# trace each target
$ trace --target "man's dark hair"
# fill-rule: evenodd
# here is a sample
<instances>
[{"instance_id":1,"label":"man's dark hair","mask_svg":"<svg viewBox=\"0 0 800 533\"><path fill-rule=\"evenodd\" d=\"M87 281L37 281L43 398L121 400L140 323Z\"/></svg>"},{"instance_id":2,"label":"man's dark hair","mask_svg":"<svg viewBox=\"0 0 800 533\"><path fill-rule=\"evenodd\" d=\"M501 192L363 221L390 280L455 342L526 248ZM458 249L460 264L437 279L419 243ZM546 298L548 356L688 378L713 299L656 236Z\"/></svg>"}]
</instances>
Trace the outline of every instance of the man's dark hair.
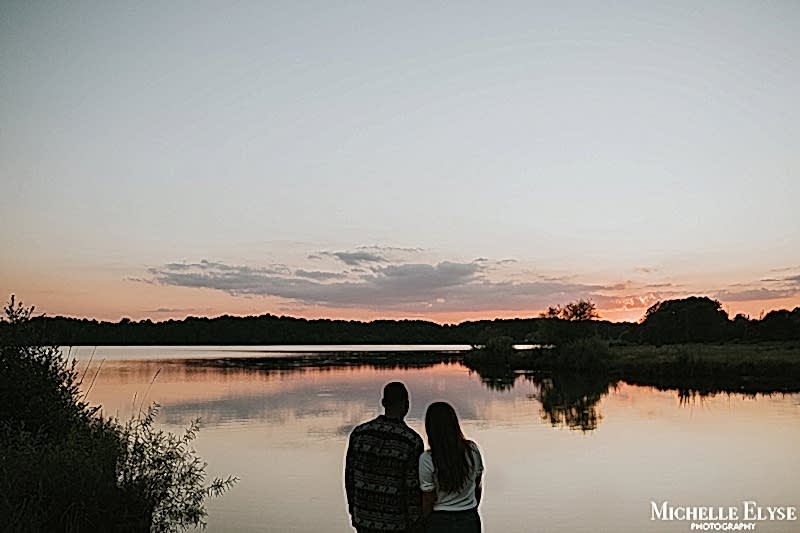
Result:
<instances>
[{"instance_id":1,"label":"man's dark hair","mask_svg":"<svg viewBox=\"0 0 800 533\"><path fill-rule=\"evenodd\" d=\"M408 401L409 397L408 391L403 383L399 382L390 382L384 387L382 403L384 407L390 408L399 406Z\"/></svg>"}]
</instances>

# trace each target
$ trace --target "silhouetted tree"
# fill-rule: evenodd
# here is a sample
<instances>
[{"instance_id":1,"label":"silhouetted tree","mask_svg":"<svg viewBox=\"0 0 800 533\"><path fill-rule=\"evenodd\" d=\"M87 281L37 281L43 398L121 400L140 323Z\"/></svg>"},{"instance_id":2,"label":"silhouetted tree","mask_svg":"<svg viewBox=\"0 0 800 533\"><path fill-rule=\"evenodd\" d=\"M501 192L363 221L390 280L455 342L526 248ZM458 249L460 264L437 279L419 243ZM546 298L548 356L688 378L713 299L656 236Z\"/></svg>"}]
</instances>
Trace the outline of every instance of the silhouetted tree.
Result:
<instances>
[{"instance_id":1,"label":"silhouetted tree","mask_svg":"<svg viewBox=\"0 0 800 533\"><path fill-rule=\"evenodd\" d=\"M800 339L800 307L796 307L793 311L783 310L777 310L771 311L765 315L759 324L759 337L764 340L785 340Z\"/></svg>"},{"instance_id":2,"label":"silhouetted tree","mask_svg":"<svg viewBox=\"0 0 800 533\"><path fill-rule=\"evenodd\" d=\"M553 319L562 318L562 314L565 310L559 305L553 306L548 307L546 311L540 313L539 316L541 318Z\"/></svg>"},{"instance_id":3,"label":"silhouetted tree","mask_svg":"<svg viewBox=\"0 0 800 533\"><path fill-rule=\"evenodd\" d=\"M648 309L642 321L641 328L641 336L644 341L657 344L662 344L692 342L704 342L724 340L727 336L729 322L727 313L723 310L719 301L704 297L697 297L693 296L684 299L668 300L656 303Z\"/></svg>"},{"instance_id":4,"label":"silhouetted tree","mask_svg":"<svg viewBox=\"0 0 800 533\"><path fill-rule=\"evenodd\" d=\"M551 306L545 311L539 314L539 318L553 319L558 318L566 320L575 321L591 320L599 318L599 314L594 303L589 299L580 299L576 301L568 303L563 307L559 305Z\"/></svg>"},{"instance_id":5,"label":"silhouetted tree","mask_svg":"<svg viewBox=\"0 0 800 533\"><path fill-rule=\"evenodd\" d=\"M729 330L730 332L730 338L738 340L746 340L752 338L754 335L754 331L758 321L751 320L747 315L740 313L735 316L732 322Z\"/></svg>"},{"instance_id":6,"label":"silhouetted tree","mask_svg":"<svg viewBox=\"0 0 800 533\"><path fill-rule=\"evenodd\" d=\"M574 321L592 320L600 317L595 305L590 299L585 300L579 299L579 301L568 303L563 310L563 318Z\"/></svg>"}]
</instances>

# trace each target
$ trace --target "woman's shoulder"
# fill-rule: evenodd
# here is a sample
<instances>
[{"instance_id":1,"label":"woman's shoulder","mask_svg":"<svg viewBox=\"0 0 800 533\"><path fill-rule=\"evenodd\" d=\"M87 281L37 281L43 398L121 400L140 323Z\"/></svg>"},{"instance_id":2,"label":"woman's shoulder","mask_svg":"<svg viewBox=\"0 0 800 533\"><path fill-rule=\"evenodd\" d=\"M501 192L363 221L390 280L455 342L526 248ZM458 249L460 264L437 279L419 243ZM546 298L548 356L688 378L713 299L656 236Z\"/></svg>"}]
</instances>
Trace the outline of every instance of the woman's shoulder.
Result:
<instances>
[{"instance_id":1,"label":"woman's shoulder","mask_svg":"<svg viewBox=\"0 0 800 533\"><path fill-rule=\"evenodd\" d=\"M483 460L481 452L479 446L475 442L471 440L467 440L467 445L473 457L477 460L478 464L482 466Z\"/></svg>"}]
</instances>

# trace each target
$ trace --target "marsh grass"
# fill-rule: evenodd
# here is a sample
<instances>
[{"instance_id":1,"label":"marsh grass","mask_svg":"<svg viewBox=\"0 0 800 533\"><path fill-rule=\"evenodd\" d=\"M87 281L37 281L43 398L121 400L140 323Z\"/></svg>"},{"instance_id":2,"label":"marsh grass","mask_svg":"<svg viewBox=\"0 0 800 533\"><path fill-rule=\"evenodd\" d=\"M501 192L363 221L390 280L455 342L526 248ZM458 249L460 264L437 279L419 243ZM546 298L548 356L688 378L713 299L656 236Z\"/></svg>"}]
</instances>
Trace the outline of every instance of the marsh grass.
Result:
<instances>
[{"instance_id":1,"label":"marsh grass","mask_svg":"<svg viewBox=\"0 0 800 533\"><path fill-rule=\"evenodd\" d=\"M651 345L627 345L611 346L614 373L630 383L706 393L723 392L757 393L792 392L800 391L800 344L796 341L781 342L747 343L706 343L655 346Z\"/></svg>"}]
</instances>

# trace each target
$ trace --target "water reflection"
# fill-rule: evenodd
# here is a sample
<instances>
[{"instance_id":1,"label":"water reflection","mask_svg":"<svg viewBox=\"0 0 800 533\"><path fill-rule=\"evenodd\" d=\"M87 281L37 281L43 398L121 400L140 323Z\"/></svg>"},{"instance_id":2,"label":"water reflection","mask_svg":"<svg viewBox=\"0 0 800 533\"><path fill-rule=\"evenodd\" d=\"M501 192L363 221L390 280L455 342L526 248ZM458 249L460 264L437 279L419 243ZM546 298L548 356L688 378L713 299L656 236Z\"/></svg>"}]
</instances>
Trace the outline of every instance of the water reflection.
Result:
<instances>
[{"instance_id":1,"label":"water reflection","mask_svg":"<svg viewBox=\"0 0 800 533\"><path fill-rule=\"evenodd\" d=\"M173 431L199 416L204 422L196 444L212 475L236 474L242 480L232 492L209 504L209 532L264 531L350 533L342 486L342 459L349 430L380 412L380 390L387 381L401 380L410 388L412 405L407 421L422 435L424 410L434 400L449 400L459 413L466 434L481 444L487 464L483 510L486 531L525 532L535 530L556 532L615 531L630 533L643 531L684 532L686 523L650 523L649 499L701 505L736 505L744 498L776 504L800 502L795 475L800 465L795 443L800 441L800 396L693 395L591 378L567 375L511 374L479 376L457 363L421 362L408 368L393 368L379 363L317 366L283 361L271 366L238 366L216 361L105 361L88 399L104 406L104 412L125 417L133 410L132 397L140 403L158 369L162 369L144 400L163 404L161 423ZM791 531L794 524L771 524L770 531Z\"/></svg>"},{"instance_id":2,"label":"water reflection","mask_svg":"<svg viewBox=\"0 0 800 533\"><path fill-rule=\"evenodd\" d=\"M507 391L513 389L516 382L521 375L512 371L505 367L497 367L488 367L478 371L474 371L479 377L482 383L491 390L500 391Z\"/></svg>"},{"instance_id":3,"label":"water reflection","mask_svg":"<svg viewBox=\"0 0 800 533\"><path fill-rule=\"evenodd\" d=\"M385 372L415 370L426 371L412 375L425 377L415 400L420 408L435 400L444 399L454 403L463 417L478 419L485 403L499 394L517 392L538 404L540 419L553 427L562 427L582 432L591 432L598 428L604 417L599 405L605 396L617 388L619 382L602 374L522 373L505 370L475 372L464 367L450 355L440 354L433 358L425 357L399 362L388 359L371 359L367 362L361 357L320 358L316 356L256 358L105 361L103 369L87 369L88 374L101 370L102 377L90 392L90 401L101 404L106 415L114 415L124 418L152 401L157 401L164 406L165 423L180 425L187 417L200 418L209 425L232 424L253 420L279 424L296 418L323 417L374 403L374 389L358 385L362 376L373 376L376 370ZM679 406L693 406L696 402L719 395L746 397L770 396L762 393L743 393L737 390L668 389L655 387L674 394ZM345 421L345 426L357 420L364 408L357 408ZM472 376L477 376L484 389L474 389ZM412 409L411 417L421 418L421 413Z\"/></svg>"},{"instance_id":4,"label":"water reflection","mask_svg":"<svg viewBox=\"0 0 800 533\"><path fill-rule=\"evenodd\" d=\"M540 403L542 420L549 423L554 427L564 427L585 433L597 429L603 417L598 404L609 391L616 388L620 380L604 373L534 372L523 373L510 370L507 365L486 365L475 372L484 386L493 391L504 392L513 390L521 380L533 383L536 390L528 396ZM675 394L680 406L691 406L719 395L745 398L770 397L774 395L797 397L796 386L787 390L785 384L773 385L762 380L757 381L736 377L718 377L704 381L691 376L685 379L672 378L664 385L656 377L644 383L632 383Z\"/></svg>"},{"instance_id":5,"label":"water reflection","mask_svg":"<svg viewBox=\"0 0 800 533\"><path fill-rule=\"evenodd\" d=\"M520 380L530 382L535 386L534 391L527 396L541 405L540 413L542 420L549 423L554 427L563 427L584 432L596 429L602 417L597 405L600 401L616 383L602 375L569 374L563 373L539 373L521 374L499 368L477 372L482 384L491 390L501 392L513 390Z\"/></svg>"},{"instance_id":6,"label":"water reflection","mask_svg":"<svg viewBox=\"0 0 800 533\"><path fill-rule=\"evenodd\" d=\"M383 385L376 376L403 373L410 389L415 389L409 418L421 420L426 406L435 400L449 398L457 405L462 415L473 419L480 418L480 410L491 403L492 391L476 389L469 371L457 363L429 363L402 366L371 363L366 365L269 367L261 366L231 366L214 361L180 360L150 361L113 361L105 363L89 397L92 403L102 405L106 415L129 416L133 410L133 398L137 395L136 408L144 402L156 401L162 405L165 422L178 424L187 418L201 417L205 425L230 425L253 420L277 424L300 418L345 416L345 423L349 423L380 406L378 392ZM149 386L157 372L159 377ZM147 398L141 397L148 388Z\"/></svg>"},{"instance_id":7,"label":"water reflection","mask_svg":"<svg viewBox=\"0 0 800 533\"><path fill-rule=\"evenodd\" d=\"M540 402L542 419L548 422L555 427L564 426L568 428L585 432L595 430L602 418L598 405L601 400L615 384L603 376L580 374L563 374L539 375L533 374L526 378L538 386L533 398Z\"/></svg>"}]
</instances>

